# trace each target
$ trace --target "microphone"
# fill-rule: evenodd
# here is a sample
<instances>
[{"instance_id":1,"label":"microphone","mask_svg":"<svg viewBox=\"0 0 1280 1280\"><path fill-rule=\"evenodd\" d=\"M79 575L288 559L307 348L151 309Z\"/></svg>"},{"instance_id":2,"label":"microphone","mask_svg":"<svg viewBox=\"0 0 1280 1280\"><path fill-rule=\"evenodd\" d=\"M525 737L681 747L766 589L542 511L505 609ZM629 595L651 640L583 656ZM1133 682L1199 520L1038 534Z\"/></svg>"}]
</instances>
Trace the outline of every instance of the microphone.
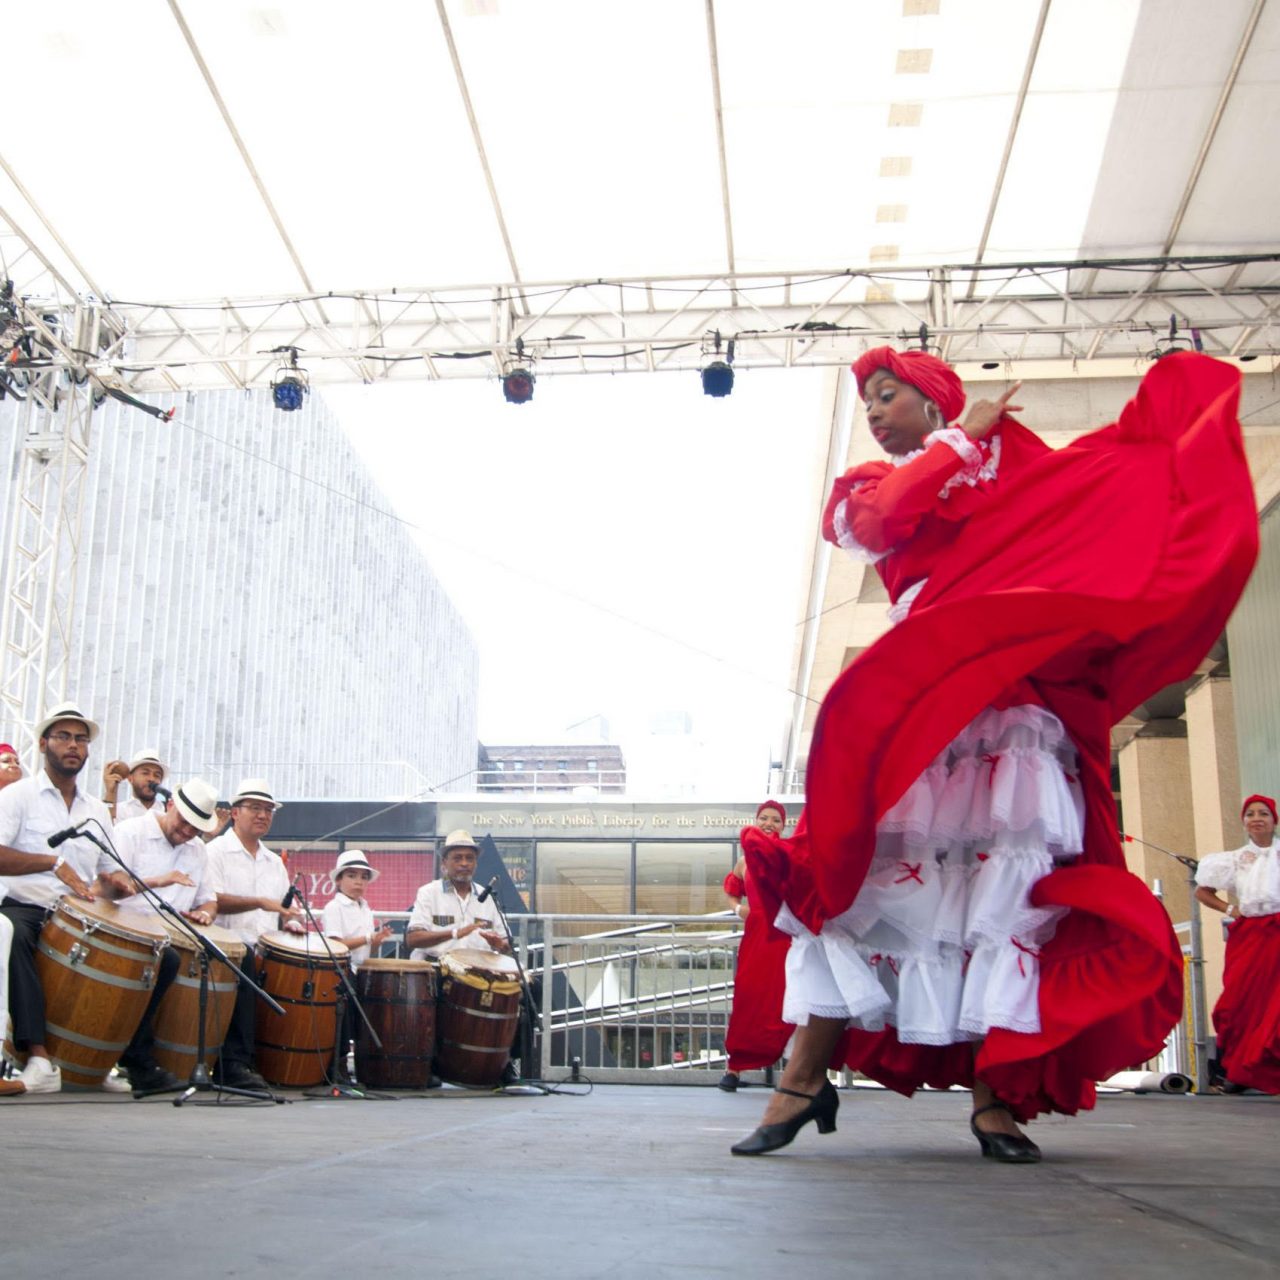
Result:
<instances>
[{"instance_id":1,"label":"microphone","mask_svg":"<svg viewBox=\"0 0 1280 1280\"><path fill-rule=\"evenodd\" d=\"M155 783L153 787L154 793L158 796L162 797L166 803L172 801L172 792L166 787L159 783Z\"/></svg>"},{"instance_id":2,"label":"microphone","mask_svg":"<svg viewBox=\"0 0 1280 1280\"><path fill-rule=\"evenodd\" d=\"M48 838L47 843L49 848L56 848L67 840L79 835L83 826L87 825L87 823L82 823L55 833Z\"/></svg>"},{"instance_id":3,"label":"microphone","mask_svg":"<svg viewBox=\"0 0 1280 1280\"><path fill-rule=\"evenodd\" d=\"M295 877L295 881L291 883L287 892L282 901L281 906L282 910L289 908L298 897L300 897L302 892L297 883Z\"/></svg>"},{"instance_id":4,"label":"microphone","mask_svg":"<svg viewBox=\"0 0 1280 1280\"><path fill-rule=\"evenodd\" d=\"M477 900L481 903L485 902L495 891L499 883L500 877L496 874L488 883L477 891Z\"/></svg>"}]
</instances>

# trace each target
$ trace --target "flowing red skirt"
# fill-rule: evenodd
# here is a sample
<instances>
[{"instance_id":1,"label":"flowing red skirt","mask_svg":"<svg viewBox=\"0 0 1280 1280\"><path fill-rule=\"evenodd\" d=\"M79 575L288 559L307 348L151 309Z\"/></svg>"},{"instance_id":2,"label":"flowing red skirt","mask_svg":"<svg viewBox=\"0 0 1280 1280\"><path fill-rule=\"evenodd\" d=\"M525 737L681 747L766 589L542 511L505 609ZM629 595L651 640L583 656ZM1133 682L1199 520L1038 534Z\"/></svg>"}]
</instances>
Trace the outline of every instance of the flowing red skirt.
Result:
<instances>
[{"instance_id":1,"label":"flowing red skirt","mask_svg":"<svg viewBox=\"0 0 1280 1280\"><path fill-rule=\"evenodd\" d=\"M1280 1095L1280 969L1280 915L1274 915L1241 918L1229 928L1226 947L1223 992L1212 1013L1221 1065L1230 1082Z\"/></svg>"},{"instance_id":2,"label":"flowing red skirt","mask_svg":"<svg viewBox=\"0 0 1280 1280\"><path fill-rule=\"evenodd\" d=\"M785 987L785 962L791 939L771 924L772 917L762 906L749 870L746 896L750 908L739 949L731 1014L725 1038L729 1070L734 1073L771 1066L779 1060L795 1028L781 1019Z\"/></svg>"},{"instance_id":3,"label":"flowing red skirt","mask_svg":"<svg viewBox=\"0 0 1280 1280\"><path fill-rule=\"evenodd\" d=\"M1257 558L1257 514L1236 414L1240 378L1234 369L1206 357L1184 353L1156 362L1118 422L1055 452L1038 454L1001 471L999 491L939 560L906 620L861 655L832 686L819 713L808 765L806 823L788 843L742 833L749 867L813 931L849 907L871 864L877 822L963 726L1021 681L1059 718L1078 748L1086 813L1084 851L1079 864L1053 872L1035 885L1033 902L1071 908L1041 953L1039 1034L992 1030L979 1049L975 1071L1024 1120L1043 1111L1070 1113L1093 1104L1094 1082L1155 1054L1181 1013L1182 956L1167 915L1140 880L1125 870L1110 782L1110 726L1171 681L1189 677L1221 632ZM973 1045L903 1046L890 1029L879 1033L850 1032L840 1055L850 1066L906 1094L922 1085L972 1084Z\"/></svg>"}]
</instances>

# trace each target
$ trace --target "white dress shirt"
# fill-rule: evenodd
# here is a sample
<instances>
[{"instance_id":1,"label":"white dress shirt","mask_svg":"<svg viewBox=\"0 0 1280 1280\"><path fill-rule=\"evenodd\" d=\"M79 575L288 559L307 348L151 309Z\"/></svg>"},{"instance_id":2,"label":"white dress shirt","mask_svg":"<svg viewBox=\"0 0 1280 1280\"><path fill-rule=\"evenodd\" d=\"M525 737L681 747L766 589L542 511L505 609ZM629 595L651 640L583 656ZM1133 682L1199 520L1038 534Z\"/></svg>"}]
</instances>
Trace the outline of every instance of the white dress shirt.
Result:
<instances>
[{"instance_id":1,"label":"white dress shirt","mask_svg":"<svg viewBox=\"0 0 1280 1280\"><path fill-rule=\"evenodd\" d=\"M56 849L49 849L48 837L58 831L94 819L101 823L108 839L114 830L106 804L82 791L78 780L70 809L44 767L37 772L0 790L0 843L25 853L55 855L61 853L85 883L89 885L100 871L115 870L117 865L84 837L68 839ZM0 883L8 900L35 906L52 906L70 890L51 870L1 878ZM93 827L94 834L104 839L102 832Z\"/></svg>"},{"instance_id":2,"label":"white dress shirt","mask_svg":"<svg viewBox=\"0 0 1280 1280\"><path fill-rule=\"evenodd\" d=\"M281 901L289 889L289 875L280 857L260 842L256 857L246 849L232 828L205 847L208 858L208 888L211 896L222 893L244 897L263 897ZM280 928L278 912L255 909L239 913L223 913L216 916L216 924L234 933L251 948L262 934Z\"/></svg>"},{"instance_id":3,"label":"white dress shirt","mask_svg":"<svg viewBox=\"0 0 1280 1280\"><path fill-rule=\"evenodd\" d=\"M479 903L475 886L466 897L460 897L450 881L442 878L422 886L418 891L406 931L418 929L434 931L481 922L487 931L502 933L502 928L498 920L496 906L491 898L484 903ZM454 949L494 950L478 931L460 939L449 938L433 947L414 949L411 954L412 960L441 956Z\"/></svg>"},{"instance_id":4,"label":"white dress shirt","mask_svg":"<svg viewBox=\"0 0 1280 1280\"><path fill-rule=\"evenodd\" d=\"M158 796L154 801L151 807L146 806L136 798L131 786L126 782L120 785L125 794L116 801L116 823L120 824L128 820L154 813L158 814L164 812L164 805Z\"/></svg>"},{"instance_id":5,"label":"white dress shirt","mask_svg":"<svg viewBox=\"0 0 1280 1280\"><path fill-rule=\"evenodd\" d=\"M143 880L161 876L173 869L185 874L194 882L193 886L171 884L151 891L178 910L186 912L213 900L215 893L209 888L208 857L204 843L197 838L173 846L161 829L157 813L144 811L144 815L116 824L114 841L117 849L127 866ZM119 901L117 905L123 909L157 913L141 892Z\"/></svg>"},{"instance_id":6,"label":"white dress shirt","mask_svg":"<svg viewBox=\"0 0 1280 1280\"><path fill-rule=\"evenodd\" d=\"M372 937L376 929L373 912L367 901L353 899L339 890L323 908L320 919L323 932L329 938L345 939L355 936ZM366 945L350 949L351 968L356 971L369 957L370 947Z\"/></svg>"},{"instance_id":7,"label":"white dress shirt","mask_svg":"<svg viewBox=\"0 0 1280 1280\"><path fill-rule=\"evenodd\" d=\"M1196 872L1196 885L1233 894L1238 901L1240 917L1259 917L1280 912L1280 842L1274 840L1269 847L1263 848L1250 842L1238 850L1207 854L1199 860Z\"/></svg>"}]
</instances>

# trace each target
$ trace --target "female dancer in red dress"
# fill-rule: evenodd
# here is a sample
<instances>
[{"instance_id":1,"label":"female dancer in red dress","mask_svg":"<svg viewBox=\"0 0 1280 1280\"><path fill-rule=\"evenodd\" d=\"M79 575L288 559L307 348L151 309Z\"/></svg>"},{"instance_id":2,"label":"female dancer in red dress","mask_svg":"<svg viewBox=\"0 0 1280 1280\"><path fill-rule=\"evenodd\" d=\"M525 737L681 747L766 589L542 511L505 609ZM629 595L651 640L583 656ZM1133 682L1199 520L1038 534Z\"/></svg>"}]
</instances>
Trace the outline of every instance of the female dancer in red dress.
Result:
<instances>
[{"instance_id":1,"label":"female dancer in red dress","mask_svg":"<svg viewBox=\"0 0 1280 1280\"><path fill-rule=\"evenodd\" d=\"M1227 937L1223 992L1213 1011L1219 1061L1226 1076L1228 1092L1250 1087L1272 1094L1280 1093L1280 986L1275 979L1280 971L1280 842L1276 840L1277 808L1274 798L1252 794L1242 805L1242 819L1249 841L1235 851L1208 854L1198 862L1196 899L1232 919ZM1217 890L1233 895L1235 904L1219 899Z\"/></svg>"},{"instance_id":2,"label":"female dancer in red dress","mask_svg":"<svg viewBox=\"0 0 1280 1280\"><path fill-rule=\"evenodd\" d=\"M799 1024L786 1071L758 1129L732 1150L754 1156L785 1146L810 1119L830 1133L839 1101L825 1071L842 1063L908 1095L921 1085L970 1087L976 1104L970 1125L984 1155L1021 1163L1041 1158L1017 1124L1047 1110L1071 1114L1094 1103L1094 1081L1157 1052L1181 1010L1181 955L1165 911L1123 863L1110 784L1110 726L1146 697L1192 670L1220 633L1257 557L1257 517L1236 419L1239 374L1207 357L1179 353L1157 362L1117 422L1054 453L1008 414L1010 394L975 404L957 428L965 397L954 371L926 353L879 348L854 364L872 433L893 461L856 467L836 483L823 523L826 537L876 565L889 590L896 626L842 673L822 703L809 759L806 809L790 842L744 830L745 855L778 926L791 934L784 1017Z\"/></svg>"},{"instance_id":3,"label":"female dancer in red dress","mask_svg":"<svg viewBox=\"0 0 1280 1280\"><path fill-rule=\"evenodd\" d=\"M737 1090L741 1071L770 1067L780 1059L795 1028L782 1020L785 968L790 938L775 927L766 912L754 910L758 896L744 855L726 877L723 885L745 927L738 953L731 1013L725 1039L728 1056L727 1070L717 1086L728 1093ZM756 811L756 827L767 834L781 835L786 823L786 809L775 800L765 800Z\"/></svg>"}]
</instances>

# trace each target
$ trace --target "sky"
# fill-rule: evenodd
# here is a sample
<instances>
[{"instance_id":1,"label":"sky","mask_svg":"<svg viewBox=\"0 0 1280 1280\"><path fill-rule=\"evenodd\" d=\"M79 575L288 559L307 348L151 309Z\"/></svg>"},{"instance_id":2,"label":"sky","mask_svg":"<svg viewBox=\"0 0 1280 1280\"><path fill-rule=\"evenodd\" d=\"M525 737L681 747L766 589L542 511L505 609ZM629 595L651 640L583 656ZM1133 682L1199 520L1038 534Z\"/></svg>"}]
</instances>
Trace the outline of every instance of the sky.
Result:
<instances>
[{"instance_id":1,"label":"sky","mask_svg":"<svg viewBox=\"0 0 1280 1280\"><path fill-rule=\"evenodd\" d=\"M496 382L482 379L326 388L322 392L398 514L415 525L414 535L475 636L480 651L480 739L490 743L557 742L570 725L602 715L627 756L631 792L749 798L766 785L769 760L780 755L794 640L803 610L805 556L815 527L815 471L825 456L831 370L740 370L731 397L704 397L696 373L539 376L531 403L507 405ZM650 737L650 718L670 710L689 713L694 733L683 742Z\"/></svg>"}]
</instances>

